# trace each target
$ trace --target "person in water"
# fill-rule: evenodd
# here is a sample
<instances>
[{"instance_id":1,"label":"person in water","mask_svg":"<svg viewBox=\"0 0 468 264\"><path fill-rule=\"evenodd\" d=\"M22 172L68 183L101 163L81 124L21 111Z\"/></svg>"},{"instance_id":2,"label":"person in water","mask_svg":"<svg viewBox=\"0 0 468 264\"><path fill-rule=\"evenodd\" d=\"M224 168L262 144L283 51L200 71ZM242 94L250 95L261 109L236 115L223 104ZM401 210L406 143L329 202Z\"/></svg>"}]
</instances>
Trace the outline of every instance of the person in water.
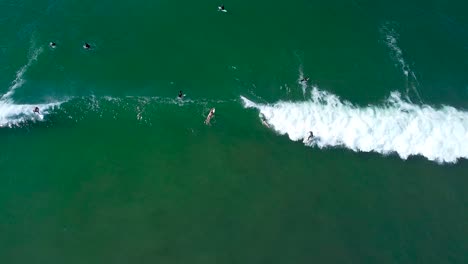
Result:
<instances>
[{"instance_id":1,"label":"person in water","mask_svg":"<svg viewBox=\"0 0 468 264\"><path fill-rule=\"evenodd\" d=\"M262 124L267 127L270 128L270 127L264 115L262 114L261 113L260 117Z\"/></svg>"},{"instance_id":2,"label":"person in water","mask_svg":"<svg viewBox=\"0 0 468 264\"><path fill-rule=\"evenodd\" d=\"M219 10L224 11L225 11L225 9L224 5L220 5L222 6L219 6Z\"/></svg>"},{"instance_id":3,"label":"person in water","mask_svg":"<svg viewBox=\"0 0 468 264\"><path fill-rule=\"evenodd\" d=\"M39 114L40 113L39 108L40 107L35 107L33 111L35 113Z\"/></svg>"},{"instance_id":4,"label":"person in water","mask_svg":"<svg viewBox=\"0 0 468 264\"><path fill-rule=\"evenodd\" d=\"M215 111L215 108L212 108L209 113L205 121L205 124L209 125L210 123L210 121L214 115Z\"/></svg>"},{"instance_id":5,"label":"person in water","mask_svg":"<svg viewBox=\"0 0 468 264\"><path fill-rule=\"evenodd\" d=\"M183 93L180 89L178 96L179 99L183 99Z\"/></svg>"},{"instance_id":6,"label":"person in water","mask_svg":"<svg viewBox=\"0 0 468 264\"><path fill-rule=\"evenodd\" d=\"M83 46L83 48L88 50L89 49L91 48L91 45L87 43L86 42Z\"/></svg>"},{"instance_id":7,"label":"person in water","mask_svg":"<svg viewBox=\"0 0 468 264\"><path fill-rule=\"evenodd\" d=\"M54 42L50 42L49 45L51 48L56 48L56 43Z\"/></svg>"},{"instance_id":8,"label":"person in water","mask_svg":"<svg viewBox=\"0 0 468 264\"><path fill-rule=\"evenodd\" d=\"M309 131L309 135L307 139L309 141L311 141L313 139L314 135L312 131Z\"/></svg>"},{"instance_id":9,"label":"person in water","mask_svg":"<svg viewBox=\"0 0 468 264\"><path fill-rule=\"evenodd\" d=\"M309 77L305 77L301 79L300 82L305 83L307 83L309 81Z\"/></svg>"}]
</instances>

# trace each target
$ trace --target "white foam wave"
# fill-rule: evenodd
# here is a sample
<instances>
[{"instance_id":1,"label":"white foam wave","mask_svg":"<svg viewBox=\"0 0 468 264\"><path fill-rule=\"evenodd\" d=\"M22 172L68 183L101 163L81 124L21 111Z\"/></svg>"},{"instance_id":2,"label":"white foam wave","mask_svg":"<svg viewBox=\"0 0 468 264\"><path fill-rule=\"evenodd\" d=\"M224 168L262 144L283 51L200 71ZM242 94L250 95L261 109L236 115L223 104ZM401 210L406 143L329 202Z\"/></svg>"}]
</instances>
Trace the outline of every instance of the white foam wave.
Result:
<instances>
[{"instance_id":1,"label":"white foam wave","mask_svg":"<svg viewBox=\"0 0 468 264\"><path fill-rule=\"evenodd\" d=\"M11 97L17 89L21 87L25 82L24 76L27 71L43 51L43 47L36 48L33 39L31 45L27 63L16 72L16 76L8 90L5 94L0 97L0 127L9 127L18 126L22 123L28 121L42 121L45 115L49 113L49 111L61 104L61 102L48 103L35 105L25 104L18 104L14 103ZM35 106L39 108L39 113L34 113Z\"/></svg>"},{"instance_id":2,"label":"white foam wave","mask_svg":"<svg viewBox=\"0 0 468 264\"><path fill-rule=\"evenodd\" d=\"M0 127L11 127L18 126L22 123L29 121L44 121L44 116L50 113L50 111L61 104L60 102L56 103L51 103L35 105L23 104L15 104L5 101L0 101ZM35 107L38 107L40 111L39 113L34 113Z\"/></svg>"},{"instance_id":3,"label":"white foam wave","mask_svg":"<svg viewBox=\"0 0 468 264\"><path fill-rule=\"evenodd\" d=\"M281 135L287 134L291 140L296 141L302 140L306 145L322 148L326 147L343 146L355 151L376 152L384 154L397 153L403 160L412 155L421 155L432 161L454 163L460 158L468 159L468 112L458 110L447 105L437 109L426 105L417 105L403 101L399 93L394 92L383 105L359 107L345 101L340 100L338 96L313 88L311 101L301 102L279 102L272 105L257 104L245 98L241 97L246 108L257 108L264 122ZM308 138L311 130L315 138L309 142Z\"/></svg>"},{"instance_id":4,"label":"white foam wave","mask_svg":"<svg viewBox=\"0 0 468 264\"><path fill-rule=\"evenodd\" d=\"M41 47L37 49L32 49L32 53L31 51L29 56L27 64L22 67L17 71L16 76L16 77L9 88L7 92L0 99L1 101L9 100L14 93L16 89L17 89L22 86L25 82L23 76L34 62L37 61L39 55L43 52L43 48Z\"/></svg>"}]
</instances>

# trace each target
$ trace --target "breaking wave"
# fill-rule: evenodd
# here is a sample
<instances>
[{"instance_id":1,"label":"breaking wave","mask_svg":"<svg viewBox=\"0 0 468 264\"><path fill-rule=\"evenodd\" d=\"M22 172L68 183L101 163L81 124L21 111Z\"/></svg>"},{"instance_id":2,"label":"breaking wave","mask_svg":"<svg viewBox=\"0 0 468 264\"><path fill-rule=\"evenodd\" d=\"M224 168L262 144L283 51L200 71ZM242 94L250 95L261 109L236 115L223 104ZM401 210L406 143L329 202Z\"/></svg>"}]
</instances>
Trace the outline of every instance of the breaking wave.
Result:
<instances>
[{"instance_id":1,"label":"breaking wave","mask_svg":"<svg viewBox=\"0 0 468 264\"><path fill-rule=\"evenodd\" d=\"M372 105L365 107L360 107L346 101L341 100L338 96L315 88L311 92L311 100L302 102L278 102L274 104L258 104L241 96L245 108L258 108L263 123L282 135L288 135L292 141L301 141L308 146L316 146L320 148L342 146L354 151L373 152L384 154L397 153L403 160L413 155L421 155L432 161L453 163L462 158L468 158L468 112L458 110L449 106L443 106L437 109L426 105L418 105L404 101L399 93L395 92L381 105ZM309 141L310 132L315 136Z\"/></svg>"},{"instance_id":2,"label":"breaking wave","mask_svg":"<svg viewBox=\"0 0 468 264\"><path fill-rule=\"evenodd\" d=\"M16 104L11 98L17 89L23 86L26 81L24 76L28 70L38 58L43 51L43 47L35 48L33 43L30 51L30 55L26 64L19 69L16 73L16 76L8 90L5 94L0 97L0 127L10 127L17 126L26 121L40 121L44 120L44 116L48 114L51 109L57 107L62 103L58 102L33 105L27 104ZM39 109L39 113L35 113L34 110L37 106Z\"/></svg>"}]
</instances>

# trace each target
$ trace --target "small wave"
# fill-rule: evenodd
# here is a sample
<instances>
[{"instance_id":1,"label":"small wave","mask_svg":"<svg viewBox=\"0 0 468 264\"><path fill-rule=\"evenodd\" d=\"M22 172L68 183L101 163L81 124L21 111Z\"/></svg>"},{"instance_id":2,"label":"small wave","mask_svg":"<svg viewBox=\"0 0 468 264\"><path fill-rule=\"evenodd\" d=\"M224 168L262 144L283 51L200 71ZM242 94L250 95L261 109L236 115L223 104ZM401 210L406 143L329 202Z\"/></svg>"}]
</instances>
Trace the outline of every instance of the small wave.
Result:
<instances>
[{"instance_id":1,"label":"small wave","mask_svg":"<svg viewBox=\"0 0 468 264\"><path fill-rule=\"evenodd\" d=\"M0 127L12 127L19 126L23 123L27 122L44 121L44 116L50 113L50 111L59 106L62 103L52 103L35 105L23 104L16 104L5 101L0 101ZM36 106L40 109L40 113L34 113L33 111Z\"/></svg>"},{"instance_id":2,"label":"small wave","mask_svg":"<svg viewBox=\"0 0 468 264\"><path fill-rule=\"evenodd\" d=\"M134 115L137 121L151 125L154 118L157 118L156 111L163 105L179 107L194 107L209 108L219 104L236 103L236 99L220 100L213 100L201 98L197 99L193 99L185 98L181 100L177 98L137 96L116 97L106 96L95 96L90 96L67 98L67 100L35 105L31 104L16 104L11 101L0 100L0 127L16 127L28 122L44 121L46 116L52 114L56 116L55 120L72 120L76 122L90 118L111 118L113 119L128 118ZM33 113L34 107L39 107L40 114Z\"/></svg>"},{"instance_id":3,"label":"small wave","mask_svg":"<svg viewBox=\"0 0 468 264\"><path fill-rule=\"evenodd\" d=\"M117 97L107 96L87 96L71 98L60 106L60 111L57 112L58 115L67 119L77 122L91 118L111 118L116 120L121 119L126 119L134 117L139 123L151 125L153 121L160 117L156 114L162 106L185 107L209 108L216 105L230 103L237 103L237 100L213 100L200 98L196 99L185 98L182 100L175 97L134 96Z\"/></svg>"},{"instance_id":4,"label":"small wave","mask_svg":"<svg viewBox=\"0 0 468 264\"><path fill-rule=\"evenodd\" d=\"M32 121L32 122L44 120L44 116L48 114L53 109L61 104L60 102L49 103L33 105L27 104L17 104L13 102L12 97L15 91L22 86L25 82L24 76L28 70L38 58L43 51L42 47L37 48L33 40L32 41L27 63L16 72L16 76L7 92L0 97L0 127L11 127L18 126L25 122ZM40 110L40 113L34 113L33 111L37 106Z\"/></svg>"},{"instance_id":5,"label":"small wave","mask_svg":"<svg viewBox=\"0 0 468 264\"><path fill-rule=\"evenodd\" d=\"M264 122L281 135L287 134L291 140L296 141L302 140L305 145L316 146L320 148L342 146L354 151L377 152L382 154L397 153L403 160L412 155L421 155L432 161L454 163L460 158L468 158L468 112L461 111L449 106L444 106L438 109L425 105L418 105L406 102L401 97L398 92L393 92L383 105L360 107L354 105L349 102L340 100L337 96L313 87L311 100L303 102L279 102L271 105L259 104L253 102L241 96L245 108L255 108L259 110ZM315 136L313 140L307 141L311 130Z\"/></svg>"}]
</instances>

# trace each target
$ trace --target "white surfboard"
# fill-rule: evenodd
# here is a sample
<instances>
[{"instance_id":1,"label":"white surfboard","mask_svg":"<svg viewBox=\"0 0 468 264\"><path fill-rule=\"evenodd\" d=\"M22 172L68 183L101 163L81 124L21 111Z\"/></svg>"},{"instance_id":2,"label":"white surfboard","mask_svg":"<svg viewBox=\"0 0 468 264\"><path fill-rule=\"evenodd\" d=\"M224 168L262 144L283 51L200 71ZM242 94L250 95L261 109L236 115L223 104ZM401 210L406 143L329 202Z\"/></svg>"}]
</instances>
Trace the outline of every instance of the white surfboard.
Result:
<instances>
[{"instance_id":1,"label":"white surfboard","mask_svg":"<svg viewBox=\"0 0 468 264\"><path fill-rule=\"evenodd\" d=\"M210 125L210 122L215 113L215 108L212 108L210 111L210 112L207 117L205 121L205 123L206 125Z\"/></svg>"},{"instance_id":2,"label":"white surfboard","mask_svg":"<svg viewBox=\"0 0 468 264\"><path fill-rule=\"evenodd\" d=\"M228 12L227 11L226 9L222 9L222 7L220 6L218 6L218 11L224 12Z\"/></svg>"}]
</instances>

